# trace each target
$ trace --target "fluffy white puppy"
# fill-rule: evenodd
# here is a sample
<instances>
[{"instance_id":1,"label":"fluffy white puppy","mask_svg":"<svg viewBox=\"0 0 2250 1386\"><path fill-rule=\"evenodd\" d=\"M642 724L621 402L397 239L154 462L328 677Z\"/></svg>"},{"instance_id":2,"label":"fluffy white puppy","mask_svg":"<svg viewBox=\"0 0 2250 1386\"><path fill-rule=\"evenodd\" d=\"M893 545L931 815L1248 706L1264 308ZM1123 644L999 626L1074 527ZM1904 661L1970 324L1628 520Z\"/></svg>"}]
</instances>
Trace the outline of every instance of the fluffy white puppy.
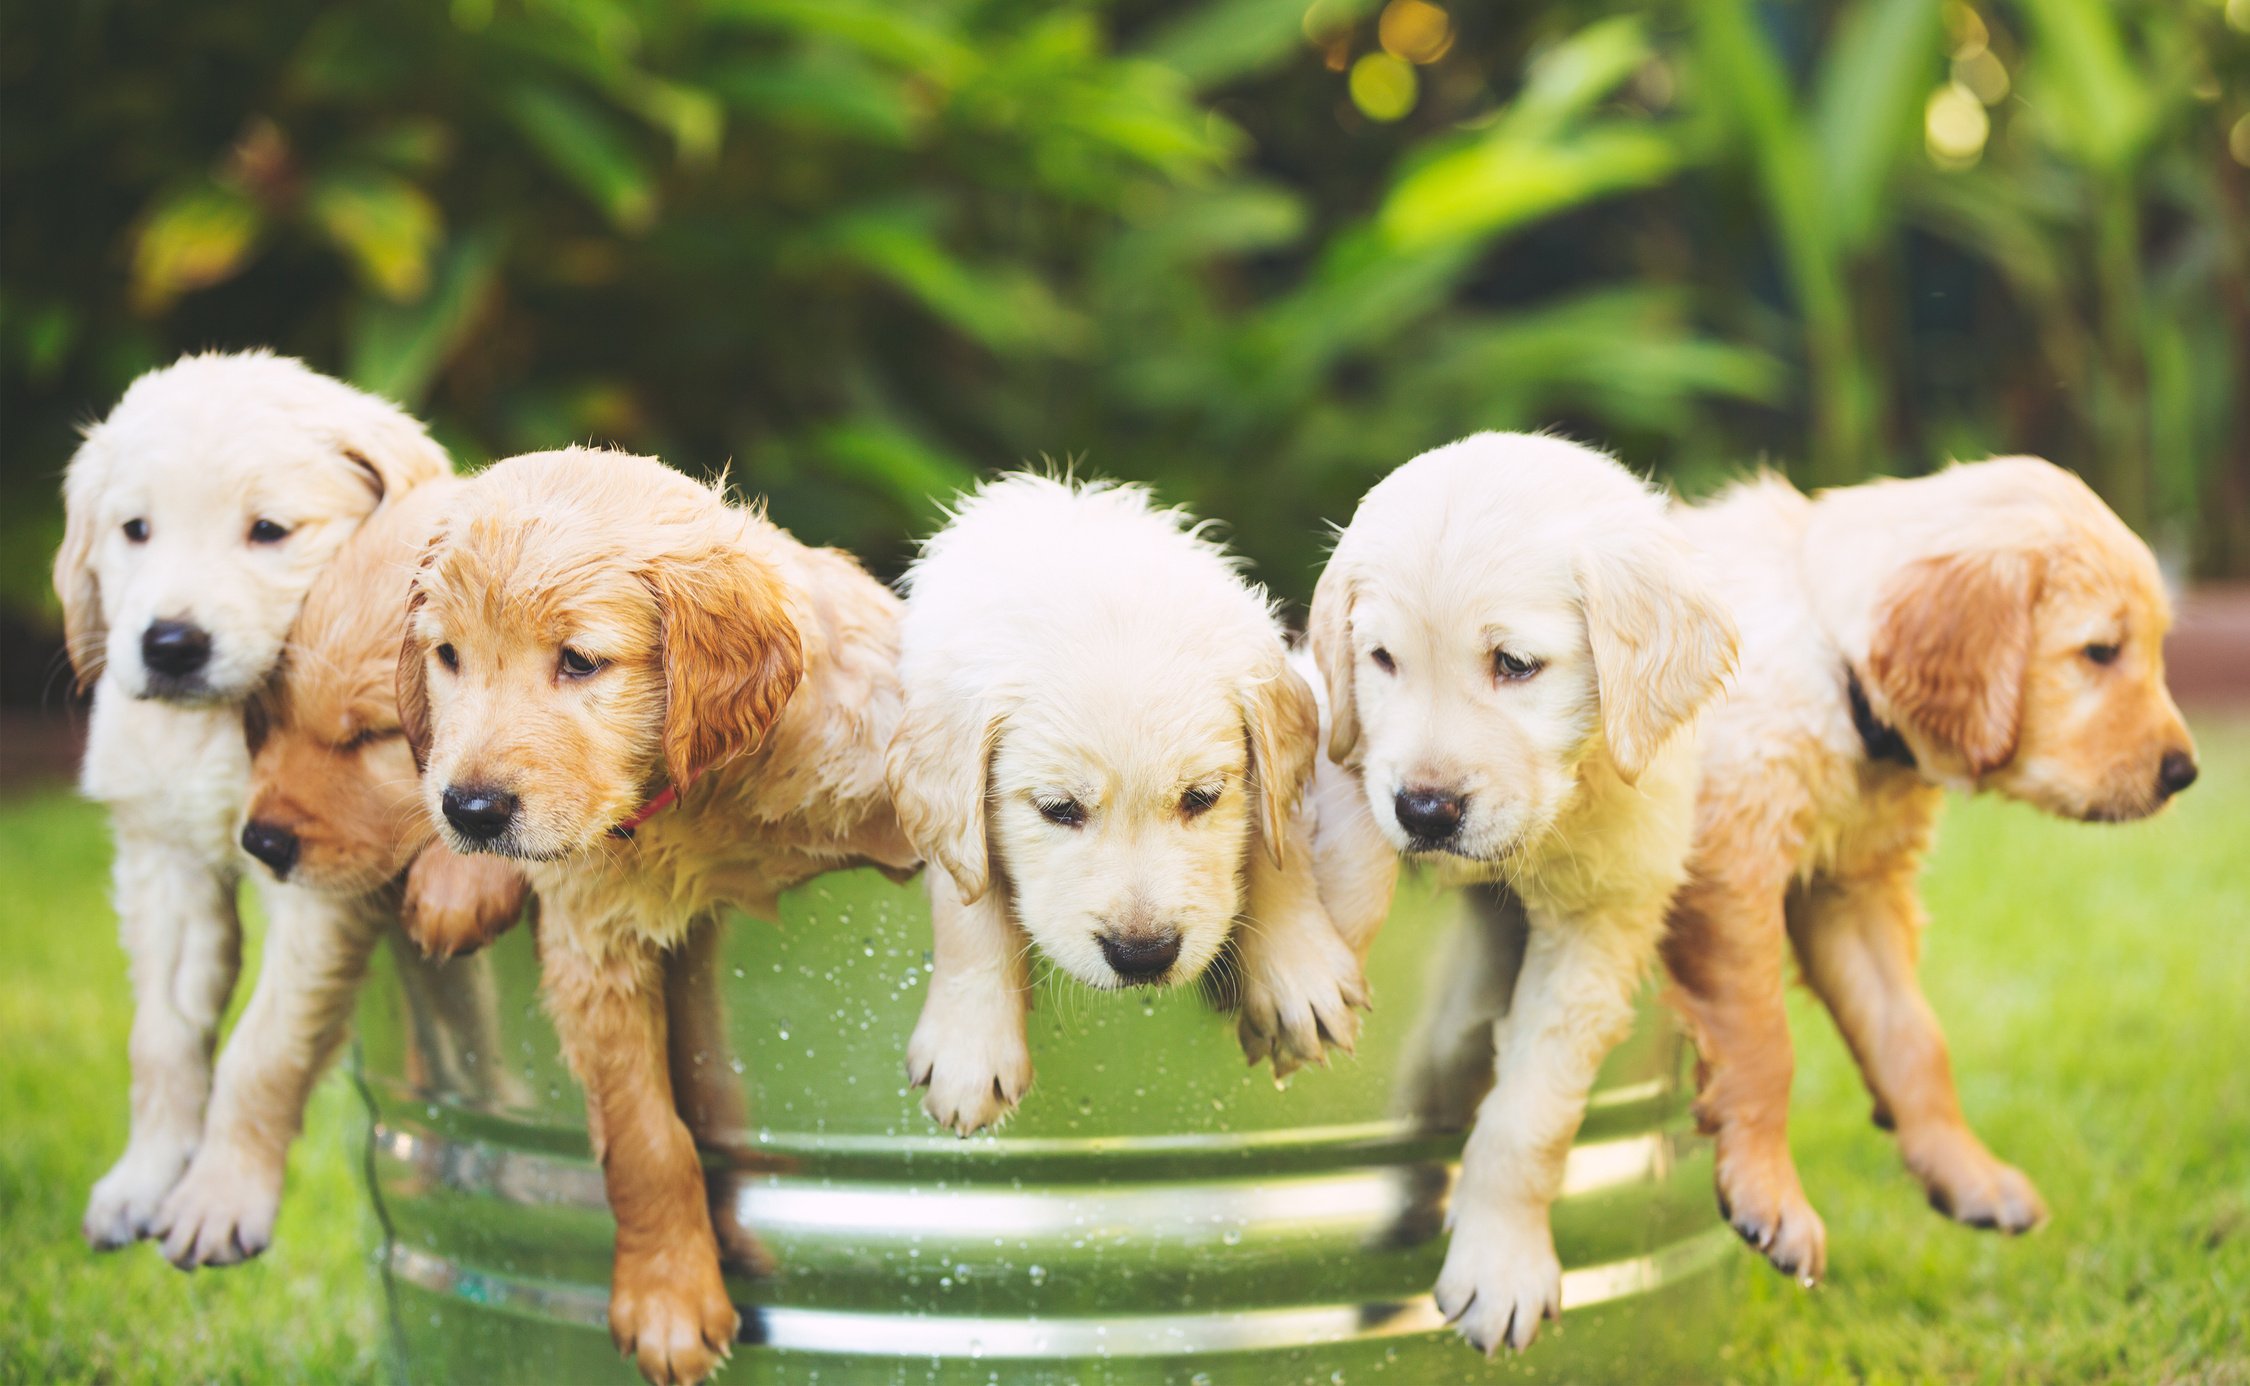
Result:
<instances>
[{"instance_id":1,"label":"fluffy white puppy","mask_svg":"<svg viewBox=\"0 0 2250 1386\"><path fill-rule=\"evenodd\" d=\"M1361 793L1349 804L1321 795L1319 831L1324 893L1348 936L1366 936L1398 856L1427 862L1453 881L1504 881L1521 899L1531 926L1508 1013L1493 1026L1494 1085L1478 1109L1448 1218L1454 1232L1437 1288L1437 1305L1481 1351L1529 1346L1542 1319L1559 1315L1560 1269L1547 1216L1601 1062L1626 1034L1689 848L1697 778L1693 720L1732 668L1737 631L1697 570L1660 497L1603 454L1553 437L1484 433L1415 458L1371 489L1341 537L1316 589L1309 636L1329 696L1331 757L1356 773Z\"/></svg>"},{"instance_id":2,"label":"fluffy white puppy","mask_svg":"<svg viewBox=\"0 0 2250 1386\"><path fill-rule=\"evenodd\" d=\"M1350 1047L1365 994L1360 968L1321 908L1299 801L1317 755L1317 711L1310 687L1288 666L1286 646L1265 594L1239 577L1237 563L1180 511L1158 509L1143 489L1014 474L969 494L908 574L901 665L906 710L888 757L888 777L905 832L928 861L935 944L931 989L908 1051L908 1070L933 1118L966 1134L1006 1116L1032 1081L1025 1036L1028 936L1056 966L1091 986L1172 985L1196 979L1234 938L1241 966L1242 1038L1253 1060L1271 1052L1280 1071L1324 1058L1324 1042Z\"/></svg>"},{"instance_id":3,"label":"fluffy white puppy","mask_svg":"<svg viewBox=\"0 0 2250 1386\"><path fill-rule=\"evenodd\" d=\"M402 411L285 358L254 352L192 356L136 380L107 419L91 428L65 474L66 532L53 572L73 667L94 698L81 789L109 808L116 841L114 892L135 993L130 1138L125 1153L94 1189L82 1227L91 1244L106 1250L141 1237L199 1143L217 1021L234 984L240 949L234 897L241 866L233 843L249 779L241 703L272 675L307 588L343 542L384 497L449 471L446 455Z\"/></svg>"}]
</instances>

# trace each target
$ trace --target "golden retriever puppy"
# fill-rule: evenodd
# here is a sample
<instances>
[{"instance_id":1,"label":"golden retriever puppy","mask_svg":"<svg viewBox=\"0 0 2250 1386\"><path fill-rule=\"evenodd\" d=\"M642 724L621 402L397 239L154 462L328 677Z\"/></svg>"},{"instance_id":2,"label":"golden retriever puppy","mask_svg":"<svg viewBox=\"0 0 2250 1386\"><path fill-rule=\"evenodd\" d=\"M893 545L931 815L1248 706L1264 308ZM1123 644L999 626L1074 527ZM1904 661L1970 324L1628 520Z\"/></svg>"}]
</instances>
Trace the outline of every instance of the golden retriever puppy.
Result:
<instances>
[{"instance_id":1,"label":"golden retriever puppy","mask_svg":"<svg viewBox=\"0 0 2250 1386\"><path fill-rule=\"evenodd\" d=\"M255 352L190 356L136 380L106 419L89 430L65 475L66 532L53 569L71 661L93 704L80 789L109 809L115 841L114 894L133 985L131 1132L124 1154L92 1190L82 1232L100 1250L141 1238L200 1142L217 1023L234 986L240 944L235 902L241 863L233 845L248 776L241 707L272 676L307 589L345 539L386 499L450 472L448 458L403 411L285 358Z\"/></svg>"},{"instance_id":2,"label":"golden retriever puppy","mask_svg":"<svg viewBox=\"0 0 2250 1386\"><path fill-rule=\"evenodd\" d=\"M909 572L901 667L907 709L889 753L889 781L905 831L929 860L935 972L907 1057L932 1118L967 1135L1009 1113L1033 1078L1025 1031L1029 982L1025 936L1063 971L1093 987L1173 985L1197 978L1233 937L1241 958L1242 1033L1253 1060L1271 1051L1279 1069L1322 1058L1324 1040L1350 1046L1365 993L1358 965L1321 909L1298 805L1316 753L1316 704L1286 660L1286 646L1265 595L1239 578L1236 563L1181 512L1158 509L1143 489L1013 474L967 495Z\"/></svg>"},{"instance_id":3,"label":"golden retriever puppy","mask_svg":"<svg viewBox=\"0 0 2250 1386\"><path fill-rule=\"evenodd\" d=\"M1791 1162L1785 1128L1793 1063L1783 1004L1785 956L1790 950L1849 1042L1885 1126L1937 1208L1968 1224L2020 1233L2045 1217L2031 1181L1990 1154L1963 1120L1942 1034L1914 976L1923 915L1915 887L1946 787L1996 791L2066 817L2109 822L2149 815L2196 778L2195 748L2164 683L2165 592L2150 552L2077 478L2040 460L2020 458L1957 466L1934 476L1833 490L1809 500L1775 476L1747 483L1683 518L1743 623L1746 659L1739 683L1705 720L1705 763L1691 884L1677 899L1665 954L1703 1063L1698 1115L1717 1140L1719 1204L1734 1228L1782 1270L1811 1284L1825 1269L1825 1233Z\"/></svg>"},{"instance_id":4,"label":"golden retriever puppy","mask_svg":"<svg viewBox=\"0 0 2250 1386\"><path fill-rule=\"evenodd\" d=\"M700 1381L730 1349L739 1321L724 1286L694 1141L677 1113L668 1068L663 959L730 906L771 917L778 892L832 868L866 862L906 871L917 860L890 810L881 757L899 718L897 600L843 553L805 548L766 520L652 459L573 448L503 461L468 483L415 576L399 669L401 712L424 771L425 806L449 847L516 860L538 894L544 993L572 1066L587 1090L590 1126L617 1226L609 1320L613 1339L651 1381Z\"/></svg>"},{"instance_id":5,"label":"golden retriever puppy","mask_svg":"<svg viewBox=\"0 0 2250 1386\"><path fill-rule=\"evenodd\" d=\"M1656 495L1606 456L1553 437L1484 433L1419 456L1374 486L1341 536L1315 591L1310 644L1328 691L1331 757L1352 770L1360 790L1354 802L1319 801L1323 883L1354 876L1362 911L1385 894L1364 884L1371 871L1387 884L1401 853L1458 882L1504 881L1520 900L1529 928L1507 1013L1491 1027L1494 1083L1476 1113L1449 1214L1453 1235L1435 1293L1439 1307L1481 1351L1529 1346L1543 1319L1559 1315L1560 1270L1547 1216L1599 1065L1631 1027L1635 996L1654 958L1667 907L1684 874L1697 783L1694 719L1732 667L1737 634ZM1363 937L1371 925L1346 913L1345 931Z\"/></svg>"},{"instance_id":6,"label":"golden retriever puppy","mask_svg":"<svg viewBox=\"0 0 2250 1386\"><path fill-rule=\"evenodd\" d=\"M460 483L447 479L425 485L380 509L347 541L309 589L276 685L248 705L252 761L241 845L268 873L266 946L252 996L220 1055L200 1145L184 1175L163 1201L152 1226L168 1257L183 1268L227 1264L260 1253L270 1242L286 1161L311 1089L343 1038L370 950L399 915L405 875L412 861L418 905L441 915L472 914L481 930L502 927L520 911L525 891L519 871L496 859L459 857L431 839L396 698L397 654L412 567Z\"/></svg>"}]
</instances>

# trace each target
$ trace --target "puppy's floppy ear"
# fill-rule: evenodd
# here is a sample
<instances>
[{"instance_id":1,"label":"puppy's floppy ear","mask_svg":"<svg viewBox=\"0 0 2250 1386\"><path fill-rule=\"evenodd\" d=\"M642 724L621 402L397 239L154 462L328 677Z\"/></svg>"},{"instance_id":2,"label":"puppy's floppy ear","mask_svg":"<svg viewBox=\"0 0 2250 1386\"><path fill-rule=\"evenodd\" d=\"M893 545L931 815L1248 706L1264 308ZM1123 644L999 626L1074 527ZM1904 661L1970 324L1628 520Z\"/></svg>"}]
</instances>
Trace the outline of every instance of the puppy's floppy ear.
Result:
<instances>
[{"instance_id":1,"label":"puppy's floppy ear","mask_svg":"<svg viewBox=\"0 0 2250 1386\"><path fill-rule=\"evenodd\" d=\"M1283 866L1289 823L1312 776L1319 751L1318 705L1310 688L1285 659L1277 644L1276 653L1244 696L1244 715L1258 800L1258 825L1269 857L1276 867Z\"/></svg>"},{"instance_id":2,"label":"puppy's floppy ear","mask_svg":"<svg viewBox=\"0 0 2250 1386\"><path fill-rule=\"evenodd\" d=\"M66 516L65 536L54 561L53 584L63 612L67 656L71 662L77 687L82 693L93 681L99 667L107 632L93 556L100 536L96 499L108 472L94 439L90 437L71 461L64 485Z\"/></svg>"},{"instance_id":3,"label":"puppy's floppy ear","mask_svg":"<svg viewBox=\"0 0 2250 1386\"><path fill-rule=\"evenodd\" d=\"M1634 783L1673 732L1700 710L1734 668L1739 635L1731 614L1699 574L1684 540L1667 523L1614 537L1599 551L1583 556L1576 570L1597 680L1602 730L1613 765L1626 783Z\"/></svg>"},{"instance_id":4,"label":"puppy's floppy ear","mask_svg":"<svg viewBox=\"0 0 2250 1386\"><path fill-rule=\"evenodd\" d=\"M999 714L976 700L939 696L910 697L886 755L886 780L903 832L919 853L952 876L964 903L973 903L990 889L991 871L986 825L989 766L999 727Z\"/></svg>"},{"instance_id":5,"label":"puppy's floppy ear","mask_svg":"<svg viewBox=\"0 0 2250 1386\"><path fill-rule=\"evenodd\" d=\"M358 402L362 406L340 422L334 441L339 455L363 477L378 504L419 484L452 473L451 460L418 423L386 401L363 395Z\"/></svg>"},{"instance_id":6,"label":"puppy's floppy ear","mask_svg":"<svg viewBox=\"0 0 2250 1386\"><path fill-rule=\"evenodd\" d=\"M2015 755L2023 690L2033 639L2033 612L2043 577L2043 561L2035 552L1987 551L1941 555L1908 563L1890 580L1878 601L1866 675L1897 718L1959 753L1978 776L1999 768Z\"/></svg>"},{"instance_id":7,"label":"puppy's floppy ear","mask_svg":"<svg viewBox=\"0 0 2250 1386\"><path fill-rule=\"evenodd\" d=\"M1351 610L1354 594L1351 584L1333 557L1318 580L1308 619L1307 638L1325 686L1331 721L1327 751L1331 759L1342 764L1356 747L1359 734L1354 686L1355 661L1350 632Z\"/></svg>"},{"instance_id":8,"label":"puppy's floppy ear","mask_svg":"<svg viewBox=\"0 0 2250 1386\"><path fill-rule=\"evenodd\" d=\"M427 565L426 554L423 567L418 569L408 597L396 681L396 692L402 732L412 752L418 771L426 771L431 740L427 687L427 647L417 630L417 615L426 601L420 575Z\"/></svg>"},{"instance_id":9,"label":"puppy's floppy ear","mask_svg":"<svg viewBox=\"0 0 2250 1386\"><path fill-rule=\"evenodd\" d=\"M694 556L659 559L642 576L656 598L660 616L666 691L663 744L666 767L672 786L683 789L700 775L759 748L801 681L804 669L801 636L791 616L784 582L766 565L732 544L719 544Z\"/></svg>"}]
</instances>

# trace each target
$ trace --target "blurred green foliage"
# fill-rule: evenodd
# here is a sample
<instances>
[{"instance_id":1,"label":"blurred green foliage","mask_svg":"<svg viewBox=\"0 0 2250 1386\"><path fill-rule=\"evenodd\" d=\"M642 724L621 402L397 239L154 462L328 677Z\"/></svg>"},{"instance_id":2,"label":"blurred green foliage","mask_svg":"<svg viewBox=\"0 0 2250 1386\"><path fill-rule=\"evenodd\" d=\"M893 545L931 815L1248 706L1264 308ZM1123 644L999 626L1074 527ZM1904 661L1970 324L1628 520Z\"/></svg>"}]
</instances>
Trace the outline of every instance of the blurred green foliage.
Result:
<instances>
[{"instance_id":1,"label":"blurred green foliage","mask_svg":"<svg viewBox=\"0 0 2250 1386\"><path fill-rule=\"evenodd\" d=\"M1821 484L1997 451L2039 451L2090 475L2128 518L2203 571L2250 571L2250 112L2250 0L1834 0L1682 0L1631 13L1585 3L1437 8L1421 0L680 0L413 0L331 5L12 0L0 21L0 594L21 619L40 611L72 427L104 411L133 374L194 346L270 344L408 403L467 461L594 439L733 474L805 538L847 544L888 573L943 494L984 470L1048 456L1139 479L1224 520L1281 593L1309 589L1323 520L1342 520L1370 479L1418 450L1478 428L1561 426L1695 491L1762 459Z\"/></svg>"}]
</instances>

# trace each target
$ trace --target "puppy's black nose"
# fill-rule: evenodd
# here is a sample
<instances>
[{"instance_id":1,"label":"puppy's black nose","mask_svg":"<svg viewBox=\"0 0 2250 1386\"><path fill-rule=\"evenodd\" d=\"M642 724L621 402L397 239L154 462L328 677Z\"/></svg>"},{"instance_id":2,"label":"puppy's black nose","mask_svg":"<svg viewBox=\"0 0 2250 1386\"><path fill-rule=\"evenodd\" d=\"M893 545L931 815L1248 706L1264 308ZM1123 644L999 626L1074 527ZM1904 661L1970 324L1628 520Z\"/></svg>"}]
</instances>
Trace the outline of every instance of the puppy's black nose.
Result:
<instances>
[{"instance_id":1,"label":"puppy's black nose","mask_svg":"<svg viewBox=\"0 0 2250 1386\"><path fill-rule=\"evenodd\" d=\"M489 842L499 837L508 829L518 810L518 797L504 791L478 786L448 786L442 794L442 810L449 823L465 837L477 842Z\"/></svg>"},{"instance_id":2,"label":"puppy's black nose","mask_svg":"<svg viewBox=\"0 0 2250 1386\"><path fill-rule=\"evenodd\" d=\"M245 851L271 869L277 879L286 879L298 856L300 845L298 837L286 828L259 820L251 820L244 825L240 840Z\"/></svg>"},{"instance_id":3,"label":"puppy's black nose","mask_svg":"<svg viewBox=\"0 0 2250 1386\"><path fill-rule=\"evenodd\" d=\"M1168 928L1149 933L1099 935L1099 944L1107 962L1121 977L1134 982L1152 981L1167 972L1178 958L1182 939L1176 930Z\"/></svg>"},{"instance_id":4,"label":"puppy's black nose","mask_svg":"<svg viewBox=\"0 0 2250 1386\"><path fill-rule=\"evenodd\" d=\"M1440 843L1453 837L1459 830L1465 805L1465 796L1427 788L1409 787L1398 792L1394 799L1394 812L1400 825L1415 839L1428 843Z\"/></svg>"},{"instance_id":5,"label":"puppy's black nose","mask_svg":"<svg viewBox=\"0 0 2250 1386\"><path fill-rule=\"evenodd\" d=\"M2168 799L2191 786L2198 777L2198 767L2191 754L2174 749L2166 753L2161 762L2158 777L2158 796L2160 801Z\"/></svg>"},{"instance_id":6,"label":"puppy's black nose","mask_svg":"<svg viewBox=\"0 0 2250 1386\"><path fill-rule=\"evenodd\" d=\"M186 677L202 669L210 661L211 645L209 634L193 623L177 620L159 620L151 623L144 632L142 643L142 657L145 666L152 671L174 677Z\"/></svg>"}]
</instances>

